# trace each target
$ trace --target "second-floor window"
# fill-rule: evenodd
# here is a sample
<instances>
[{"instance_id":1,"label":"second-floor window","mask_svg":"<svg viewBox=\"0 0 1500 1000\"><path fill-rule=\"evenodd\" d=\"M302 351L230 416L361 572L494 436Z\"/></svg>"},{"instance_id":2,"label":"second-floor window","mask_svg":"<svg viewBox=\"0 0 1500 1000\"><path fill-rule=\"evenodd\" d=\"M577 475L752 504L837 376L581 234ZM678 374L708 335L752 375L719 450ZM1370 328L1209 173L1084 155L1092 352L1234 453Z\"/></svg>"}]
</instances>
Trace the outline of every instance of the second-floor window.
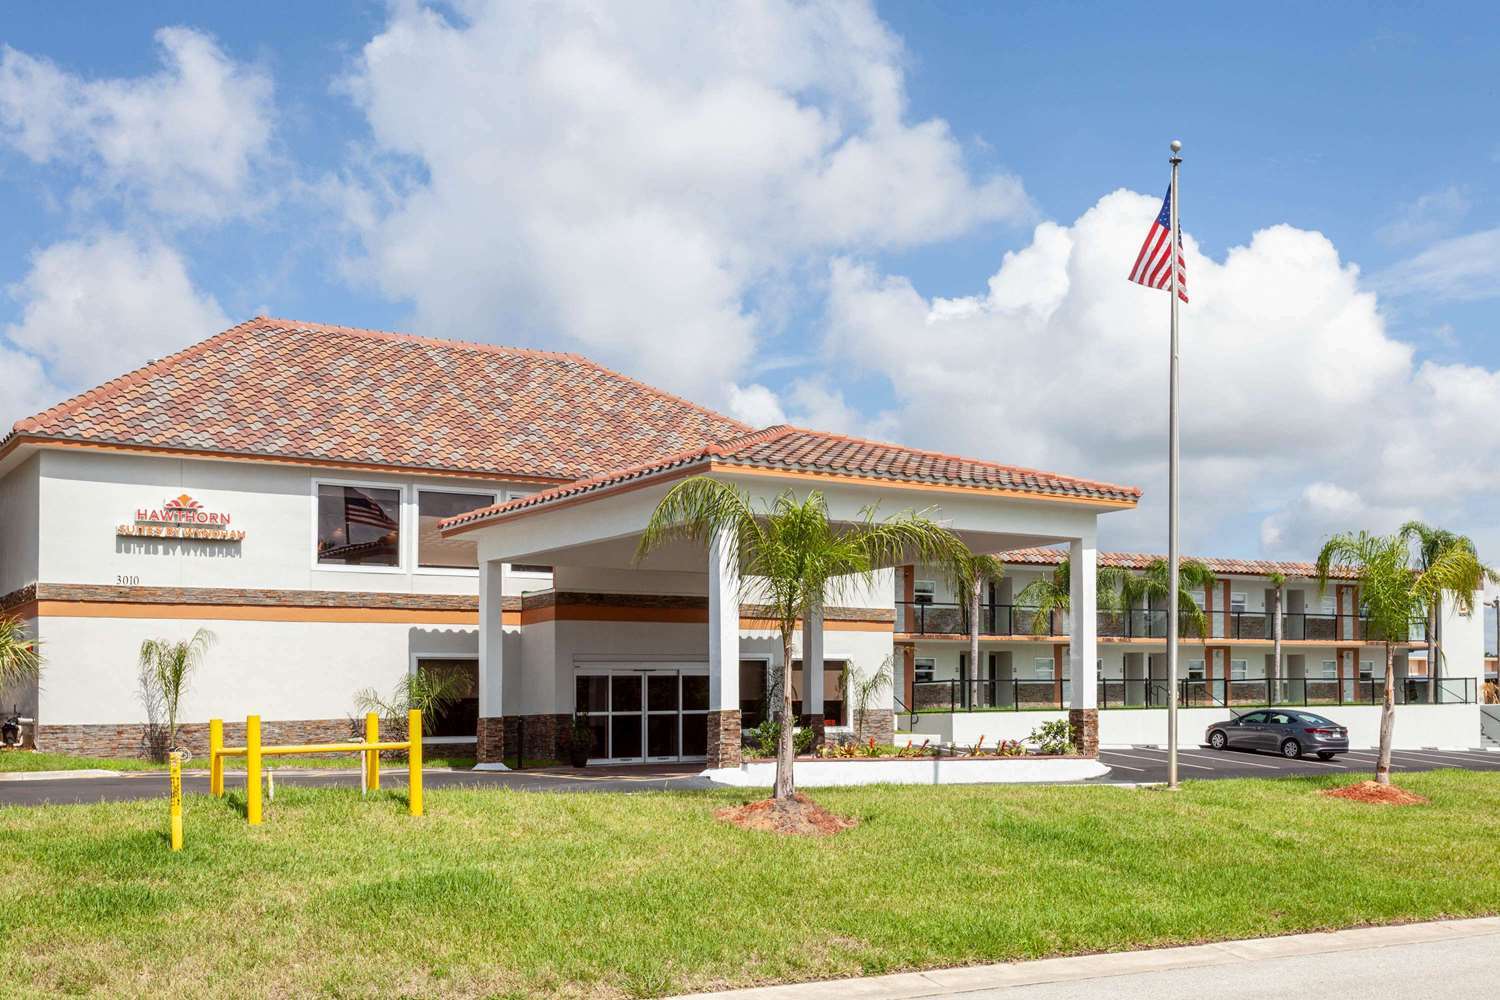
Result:
<instances>
[{"instance_id":1,"label":"second-floor window","mask_svg":"<svg viewBox=\"0 0 1500 1000\"><path fill-rule=\"evenodd\" d=\"M418 544L417 563L419 568L436 569L477 569L477 543L470 537L443 538L437 526L443 519L495 504L495 493L473 493L418 489Z\"/></svg>"},{"instance_id":2,"label":"second-floor window","mask_svg":"<svg viewBox=\"0 0 1500 1000\"><path fill-rule=\"evenodd\" d=\"M1230 609L1232 613L1239 614L1243 614L1247 608L1246 593L1231 593Z\"/></svg>"},{"instance_id":3,"label":"second-floor window","mask_svg":"<svg viewBox=\"0 0 1500 1000\"><path fill-rule=\"evenodd\" d=\"M316 561L321 565L398 567L400 563L401 490L397 488L318 483Z\"/></svg>"}]
</instances>

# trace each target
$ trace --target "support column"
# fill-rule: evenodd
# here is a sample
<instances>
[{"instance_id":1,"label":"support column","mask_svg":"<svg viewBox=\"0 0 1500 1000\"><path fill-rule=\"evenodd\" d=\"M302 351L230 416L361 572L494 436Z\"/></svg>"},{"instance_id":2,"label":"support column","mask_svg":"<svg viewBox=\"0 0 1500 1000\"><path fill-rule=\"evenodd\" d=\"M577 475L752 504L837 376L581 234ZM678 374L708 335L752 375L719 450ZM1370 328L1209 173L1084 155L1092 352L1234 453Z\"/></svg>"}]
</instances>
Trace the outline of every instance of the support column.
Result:
<instances>
[{"instance_id":1,"label":"support column","mask_svg":"<svg viewBox=\"0 0 1500 1000\"><path fill-rule=\"evenodd\" d=\"M504 637L502 603L503 563L492 559L481 564L479 574L479 714L476 738L476 756L479 763L503 767L505 748L502 698Z\"/></svg>"},{"instance_id":2,"label":"support column","mask_svg":"<svg viewBox=\"0 0 1500 1000\"><path fill-rule=\"evenodd\" d=\"M739 699L739 622L740 604L737 541L733 531L721 530L710 541L708 556L708 583L709 709L707 716L707 768L738 767L741 762L741 717Z\"/></svg>"},{"instance_id":3,"label":"support column","mask_svg":"<svg viewBox=\"0 0 1500 1000\"><path fill-rule=\"evenodd\" d=\"M819 607L804 619L802 636L803 690L803 708L818 736L818 742L822 742L825 716L823 664L824 658L824 633L823 610Z\"/></svg>"},{"instance_id":4,"label":"support column","mask_svg":"<svg viewBox=\"0 0 1500 1000\"><path fill-rule=\"evenodd\" d=\"M1073 728L1075 748L1080 754L1098 756L1097 667L1097 549L1093 538L1073 540L1070 546L1070 649L1071 683L1069 721Z\"/></svg>"}]
</instances>

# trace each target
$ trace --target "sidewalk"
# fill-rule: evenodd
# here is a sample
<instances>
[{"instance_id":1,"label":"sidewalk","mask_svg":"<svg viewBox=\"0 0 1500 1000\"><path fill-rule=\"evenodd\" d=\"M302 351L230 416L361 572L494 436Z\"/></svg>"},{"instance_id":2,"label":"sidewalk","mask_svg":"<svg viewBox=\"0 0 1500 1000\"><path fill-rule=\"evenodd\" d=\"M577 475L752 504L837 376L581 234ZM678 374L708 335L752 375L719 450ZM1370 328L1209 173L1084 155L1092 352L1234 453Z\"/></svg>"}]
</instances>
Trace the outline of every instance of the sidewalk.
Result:
<instances>
[{"instance_id":1,"label":"sidewalk","mask_svg":"<svg viewBox=\"0 0 1500 1000\"><path fill-rule=\"evenodd\" d=\"M1177 997L1254 998L1261 1000L1314 996L1333 998L1485 998L1500 995L1500 916L1224 942L1175 948L1072 957L750 989L693 997L744 1000L813 1000L851 997L860 1000L961 997L970 1000L985 998L1139 997L1166 1000Z\"/></svg>"}]
</instances>

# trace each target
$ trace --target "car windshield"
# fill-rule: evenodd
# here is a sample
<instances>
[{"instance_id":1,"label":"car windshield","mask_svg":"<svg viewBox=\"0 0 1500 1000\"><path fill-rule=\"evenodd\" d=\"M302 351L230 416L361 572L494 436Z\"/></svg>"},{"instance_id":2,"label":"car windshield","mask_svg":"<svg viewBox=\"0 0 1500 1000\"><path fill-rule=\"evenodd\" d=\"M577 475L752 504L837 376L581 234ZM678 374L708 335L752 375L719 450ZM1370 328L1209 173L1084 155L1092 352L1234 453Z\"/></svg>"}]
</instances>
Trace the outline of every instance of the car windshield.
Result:
<instances>
[{"instance_id":1,"label":"car windshield","mask_svg":"<svg viewBox=\"0 0 1500 1000\"><path fill-rule=\"evenodd\" d=\"M1333 721L1323 717L1311 714L1304 713L1300 713L1296 716L1303 722L1315 726L1332 727L1337 725Z\"/></svg>"}]
</instances>

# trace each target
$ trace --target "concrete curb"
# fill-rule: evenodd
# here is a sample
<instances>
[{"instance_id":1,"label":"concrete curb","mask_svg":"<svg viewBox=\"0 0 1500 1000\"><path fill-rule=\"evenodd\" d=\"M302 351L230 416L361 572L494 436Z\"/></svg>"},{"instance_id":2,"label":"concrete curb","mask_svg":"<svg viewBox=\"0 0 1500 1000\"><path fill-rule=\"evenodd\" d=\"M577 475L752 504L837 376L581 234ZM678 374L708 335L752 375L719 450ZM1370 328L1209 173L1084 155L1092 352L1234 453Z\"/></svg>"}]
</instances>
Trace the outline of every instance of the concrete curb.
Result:
<instances>
[{"instance_id":1,"label":"concrete curb","mask_svg":"<svg viewBox=\"0 0 1500 1000\"><path fill-rule=\"evenodd\" d=\"M1500 916L1470 919L1372 927L1224 942L1154 950L1102 954L871 977L765 987L719 993L696 994L676 1000L713 997L746 1000L773 1000L853 998L860 1000L901 1000L1054 983L1075 982L1133 974L1232 965L1257 960L1365 950L1450 939L1500 935Z\"/></svg>"},{"instance_id":2,"label":"concrete curb","mask_svg":"<svg viewBox=\"0 0 1500 1000\"><path fill-rule=\"evenodd\" d=\"M101 769L76 769L59 771L36 771L0 772L0 782L7 781L52 780L62 779L114 777L127 773L152 773L150 772L123 772ZM167 772L161 772L162 776Z\"/></svg>"}]
</instances>

